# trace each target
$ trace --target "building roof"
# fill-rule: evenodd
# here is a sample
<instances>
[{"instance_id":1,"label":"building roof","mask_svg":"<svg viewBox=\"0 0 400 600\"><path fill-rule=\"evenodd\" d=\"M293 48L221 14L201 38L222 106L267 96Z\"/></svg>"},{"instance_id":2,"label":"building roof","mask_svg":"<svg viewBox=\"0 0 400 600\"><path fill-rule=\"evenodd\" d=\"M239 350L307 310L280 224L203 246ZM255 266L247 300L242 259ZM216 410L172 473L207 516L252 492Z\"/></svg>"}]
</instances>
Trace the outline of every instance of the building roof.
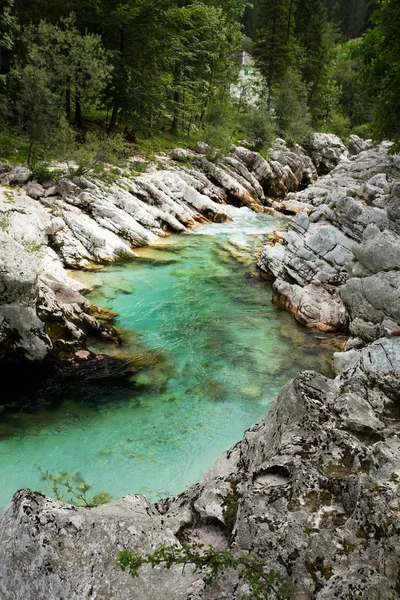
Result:
<instances>
[{"instance_id":1,"label":"building roof","mask_svg":"<svg viewBox=\"0 0 400 600\"><path fill-rule=\"evenodd\" d=\"M254 64L254 60L251 55L247 52L243 50L242 51L238 51L235 53L237 57L238 61L239 66L253 66Z\"/></svg>"}]
</instances>

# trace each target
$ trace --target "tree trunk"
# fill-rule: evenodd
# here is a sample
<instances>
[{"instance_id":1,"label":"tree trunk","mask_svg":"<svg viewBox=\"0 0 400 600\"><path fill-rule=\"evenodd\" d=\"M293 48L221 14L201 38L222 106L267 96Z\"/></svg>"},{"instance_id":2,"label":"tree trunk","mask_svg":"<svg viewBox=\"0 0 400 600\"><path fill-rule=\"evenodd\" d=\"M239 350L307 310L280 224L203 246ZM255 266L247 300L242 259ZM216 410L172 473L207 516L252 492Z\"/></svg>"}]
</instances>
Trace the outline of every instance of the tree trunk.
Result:
<instances>
[{"instance_id":1,"label":"tree trunk","mask_svg":"<svg viewBox=\"0 0 400 600\"><path fill-rule=\"evenodd\" d=\"M80 100L78 96L76 96L75 101L75 124L77 128L82 130L83 129L82 110Z\"/></svg>"},{"instance_id":2,"label":"tree trunk","mask_svg":"<svg viewBox=\"0 0 400 600\"><path fill-rule=\"evenodd\" d=\"M272 89L274 74L275 65L274 62L275 55L274 54L274 50L272 49L269 61L268 69L267 86L268 93L267 100L267 104L268 112L272 111L271 110L272 100ZM271 38L275 37L277 26L277 15L275 10L273 14L273 21L271 34Z\"/></svg>"},{"instance_id":3,"label":"tree trunk","mask_svg":"<svg viewBox=\"0 0 400 600\"><path fill-rule=\"evenodd\" d=\"M174 111L173 120L171 128L171 132L174 136L175 135L179 132L180 126L180 93L179 89L175 89L174 94Z\"/></svg>"},{"instance_id":4,"label":"tree trunk","mask_svg":"<svg viewBox=\"0 0 400 600\"><path fill-rule=\"evenodd\" d=\"M173 93L174 107L173 121L170 132L175 135L179 132L181 123L180 124L181 92L180 88L181 80L181 74L180 65L176 65L174 72L174 95Z\"/></svg>"},{"instance_id":5,"label":"tree trunk","mask_svg":"<svg viewBox=\"0 0 400 600\"><path fill-rule=\"evenodd\" d=\"M136 144L137 142L135 131L131 129L131 130L126 127L125 128L124 133L124 137L127 142Z\"/></svg>"},{"instance_id":6,"label":"tree trunk","mask_svg":"<svg viewBox=\"0 0 400 600\"><path fill-rule=\"evenodd\" d=\"M27 159L27 163L28 167L30 167L32 162L33 155L34 143L33 139L31 138L29 141L28 152Z\"/></svg>"},{"instance_id":7,"label":"tree trunk","mask_svg":"<svg viewBox=\"0 0 400 600\"><path fill-rule=\"evenodd\" d=\"M113 108L107 133L110 134L114 132L116 128L118 117L119 112L119 108L118 104L116 100L114 100Z\"/></svg>"},{"instance_id":8,"label":"tree trunk","mask_svg":"<svg viewBox=\"0 0 400 600\"><path fill-rule=\"evenodd\" d=\"M294 7L294 3L293 0L290 0L289 8L288 21L287 26L287 30L286 43L288 43L290 38L292 23L292 19Z\"/></svg>"},{"instance_id":9,"label":"tree trunk","mask_svg":"<svg viewBox=\"0 0 400 600\"><path fill-rule=\"evenodd\" d=\"M69 77L67 80L65 94L65 104L66 118L68 123L72 122L71 121L71 93L70 82Z\"/></svg>"}]
</instances>

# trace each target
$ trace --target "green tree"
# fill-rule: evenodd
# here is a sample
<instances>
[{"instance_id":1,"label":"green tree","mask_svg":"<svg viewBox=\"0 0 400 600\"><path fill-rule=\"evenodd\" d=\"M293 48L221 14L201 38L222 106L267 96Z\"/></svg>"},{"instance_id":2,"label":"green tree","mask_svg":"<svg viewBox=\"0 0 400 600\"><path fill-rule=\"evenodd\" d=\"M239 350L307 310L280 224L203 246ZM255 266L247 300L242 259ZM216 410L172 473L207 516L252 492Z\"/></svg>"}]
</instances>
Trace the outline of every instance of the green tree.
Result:
<instances>
[{"instance_id":1,"label":"green tree","mask_svg":"<svg viewBox=\"0 0 400 600\"><path fill-rule=\"evenodd\" d=\"M272 104L272 90L274 85L278 83L294 59L294 39L293 34L295 23L295 4L293 0L258 0L256 16L256 34L255 55L260 69L266 80L268 109Z\"/></svg>"},{"instance_id":2,"label":"green tree","mask_svg":"<svg viewBox=\"0 0 400 600\"><path fill-rule=\"evenodd\" d=\"M64 112L69 120L71 116L71 97L76 107L75 115L77 124L82 125L81 107L86 103L93 102L98 96L110 72L105 60L105 54L99 37L92 34L81 35L75 25L72 18L61 21L59 26L42 21L37 26L33 25L25 28L20 40L23 50L22 56L10 73L11 81L8 91L8 104L14 115L20 128L28 134L28 161L29 165L35 158L35 153L40 146L47 143L52 133L58 126Z\"/></svg>"},{"instance_id":3,"label":"green tree","mask_svg":"<svg viewBox=\"0 0 400 600\"><path fill-rule=\"evenodd\" d=\"M347 40L359 37L368 27L371 14L377 6L377 2L373 0L323 0L328 11L328 15L330 20L336 23L339 27L343 38Z\"/></svg>"},{"instance_id":4,"label":"green tree","mask_svg":"<svg viewBox=\"0 0 400 600\"><path fill-rule=\"evenodd\" d=\"M309 85L309 91L311 99L316 87L322 78L327 60L328 49L327 26L327 12L321 0L299 0L296 10L295 17L295 36L297 45L300 47L301 69L304 81Z\"/></svg>"},{"instance_id":5,"label":"green tree","mask_svg":"<svg viewBox=\"0 0 400 600\"><path fill-rule=\"evenodd\" d=\"M27 161L30 166L36 157L36 152L39 146L49 140L49 136L56 126L60 117L61 106L59 94L52 91L53 85L51 73L45 69L28 64L11 74L11 85L17 89L12 101L14 111L17 117L17 123L20 129L26 131L28 139Z\"/></svg>"},{"instance_id":6,"label":"green tree","mask_svg":"<svg viewBox=\"0 0 400 600\"><path fill-rule=\"evenodd\" d=\"M241 47L242 38L241 27L238 20L245 7L242 0L226 4L221 0L210 5L199 2L189 2L184 6L176 7L169 12L171 27L175 24L175 35L172 41L172 48L174 57L173 108L174 117L172 127L174 133L178 132L182 119L189 128L192 123L201 124L209 107L216 101L216 97L229 91L230 84L237 78L238 70L233 52Z\"/></svg>"},{"instance_id":7,"label":"green tree","mask_svg":"<svg viewBox=\"0 0 400 600\"><path fill-rule=\"evenodd\" d=\"M64 99L67 120L71 121L71 101L75 106L75 123L82 128L82 106L95 101L99 96L111 72L112 68L107 64L106 55L99 36L94 34L81 34L76 25L75 18L71 16L60 20L59 25L54 25L42 20L37 26L27 26L22 37L22 41L25 51L24 63L32 67L47 71L51 80L50 90L55 93L59 93Z\"/></svg>"},{"instance_id":8,"label":"green tree","mask_svg":"<svg viewBox=\"0 0 400 600\"><path fill-rule=\"evenodd\" d=\"M262 99L256 106L250 105L246 106L241 115L241 123L246 140L251 144L252 149L259 152L266 150L271 146L277 135L276 124L271 115L271 113L268 109L266 102Z\"/></svg>"},{"instance_id":9,"label":"green tree","mask_svg":"<svg viewBox=\"0 0 400 600\"><path fill-rule=\"evenodd\" d=\"M394 141L393 151L400 151L400 38L399 34L400 24L400 4L398 0L380 0L379 7L372 16L373 28L364 37L360 47L360 54L362 62L361 76L367 85L369 95L374 103L374 134L377 139L389 139Z\"/></svg>"},{"instance_id":10,"label":"green tree","mask_svg":"<svg viewBox=\"0 0 400 600\"><path fill-rule=\"evenodd\" d=\"M332 66L333 76L337 86L340 88L339 106L342 113L349 118L352 126L359 126L364 124L372 119L372 104L368 94L366 83L359 77L362 66L359 49L362 42L362 38L358 38L336 46L335 55L332 61Z\"/></svg>"},{"instance_id":11,"label":"green tree","mask_svg":"<svg viewBox=\"0 0 400 600\"><path fill-rule=\"evenodd\" d=\"M278 127L278 133L289 141L301 143L311 131L311 117L308 108L307 100L308 98L308 89L302 78L301 73L292 66L286 72L281 81L277 95L277 99L275 107Z\"/></svg>"},{"instance_id":12,"label":"green tree","mask_svg":"<svg viewBox=\"0 0 400 600\"><path fill-rule=\"evenodd\" d=\"M115 0L103 2L102 20L105 24L102 33L105 46L110 52L113 74L112 79L105 92L104 101L110 112L109 131L114 131L119 120L121 119L133 137L137 131L151 130L153 124L168 112L167 100L171 84L171 68L170 35L166 23L166 12L172 0L139 0L134 3L121 3Z\"/></svg>"},{"instance_id":13,"label":"green tree","mask_svg":"<svg viewBox=\"0 0 400 600\"><path fill-rule=\"evenodd\" d=\"M4 5L0 14L0 86L5 86L5 77L6 69L4 63L4 54L11 51L14 45L14 41L17 28L16 20L12 13L13 7L14 5L13 0L4 0Z\"/></svg>"}]
</instances>

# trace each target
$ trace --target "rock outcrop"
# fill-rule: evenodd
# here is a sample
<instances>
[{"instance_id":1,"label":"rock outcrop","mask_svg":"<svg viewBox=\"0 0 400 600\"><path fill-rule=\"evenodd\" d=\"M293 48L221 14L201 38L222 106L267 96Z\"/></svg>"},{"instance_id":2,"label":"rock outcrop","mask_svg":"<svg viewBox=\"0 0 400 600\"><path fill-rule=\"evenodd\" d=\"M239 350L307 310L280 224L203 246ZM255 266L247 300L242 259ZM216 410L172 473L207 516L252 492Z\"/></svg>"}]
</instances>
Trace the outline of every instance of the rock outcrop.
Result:
<instances>
[{"instance_id":1,"label":"rock outcrop","mask_svg":"<svg viewBox=\"0 0 400 600\"><path fill-rule=\"evenodd\" d=\"M299 203L299 211L280 240L284 243L264 247L259 263L261 270L274 280L274 300L291 311L301 323L314 328L327 331L338 331L349 326L353 337L369 342L382 336L384 326L393 327L400 323L400 314L395 307L399 292L400 244L397 207L400 202L399 182L400 176L400 156L388 156L386 144L366 148L349 159L345 156L330 174L320 178L315 185L289 196L292 207Z\"/></svg>"},{"instance_id":2,"label":"rock outcrop","mask_svg":"<svg viewBox=\"0 0 400 600\"><path fill-rule=\"evenodd\" d=\"M39 292L38 280L39 272L37 263L32 255L21 245L4 233L0 233L0 287L2 302L0 321L0 356L23 355L32 360L43 360L52 344L44 329L44 323L38 318L36 310L36 302Z\"/></svg>"},{"instance_id":3,"label":"rock outcrop","mask_svg":"<svg viewBox=\"0 0 400 600\"><path fill-rule=\"evenodd\" d=\"M400 449L396 403L400 378L400 362L392 363L390 369L378 358L372 360L378 371L370 371L364 359L363 368L355 375L356 366L333 381L311 372L304 372L284 387L266 419L247 431L242 441L223 455L203 480L180 495L151 506L143 497L132 496L99 508L85 509L64 505L27 490L17 492L0 521L0 590L3 600L37 600L41 598L66 598L73 600L85 598L192 600L223 598L239 600L246 591L234 571L229 571L210 588L205 588L201 579L187 570L144 569L140 578L134 580L114 567L114 557L123 547L146 553L162 542L166 544L188 542L198 546L212 544L239 554L262 556L267 566L293 579L296 600L335 598L380 598L384 600L397 597L399 576L399 515ZM385 340L386 352L396 345L396 340ZM375 346L370 352L380 354L381 350Z\"/></svg>"},{"instance_id":4,"label":"rock outcrop","mask_svg":"<svg viewBox=\"0 0 400 600\"><path fill-rule=\"evenodd\" d=\"M325 134L315 133L309 137L304 146L306 150L310 155L319 175L323 175L328 173L342 160L348 158L349 154L348 150L339 137L333 134Z\"/></svg>"}]
</instances>

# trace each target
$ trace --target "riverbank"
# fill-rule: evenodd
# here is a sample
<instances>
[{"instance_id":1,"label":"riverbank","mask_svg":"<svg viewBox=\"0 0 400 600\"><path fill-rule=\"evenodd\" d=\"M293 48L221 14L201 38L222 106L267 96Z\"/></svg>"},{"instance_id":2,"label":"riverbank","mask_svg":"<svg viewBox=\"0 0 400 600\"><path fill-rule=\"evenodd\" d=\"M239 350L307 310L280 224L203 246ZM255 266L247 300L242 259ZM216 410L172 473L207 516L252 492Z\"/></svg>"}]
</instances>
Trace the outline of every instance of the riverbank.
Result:
<instances>
[{"instance_id":1,"label":"riverbank","mask_svg":"<svg viewBox=\"0 0 400 600\"><path fill-rule=\"evenodd\" d=\"M287 220L241 208L229 207L231 222L203 225L186 234L167 236L153 246L139 249L136 260L113 263L93 271L80 271L76 273L84 284L93 288L87 299L118 314L114 324L126 334L122 345L91 338L89 346L95 352L128 361L137 356L141 367L126 380L96 380L96 371L89 363L85 376L69 385L67 379L59 377L57 389L27 393L23 407L3 411L0 426L0 471L4 480L0 492L0 513L18 489L26 487L52 496L51 482L44 480L34 463L53 474L63 473L74 482L78 475L91 485L90 497L104 491L116 499L132 493L143 494L151 501L177 494L202 478L221 453L241 439L247 428L264 417L281 387L301 370L310 368L331 377L331 336L311 332L293 323L291 316L270 302L271 288L258 274L254 260L270 232Z\"/></svg>"},{"instance_id":2,"label":"riverbank","mask_svg":"<svg viewBox=\"0 0 400 600\"><path fill-rule=\"evenodd\" d=\"M184 232L199 223L229 219L225 206L230 203L236 206L247 206L258 211L272 210L275 200L284 199L287 193L301 188L316 180L317 172L309 155L300 147L291 149L278 139L268 161L245 148L236 148L232 155L212 163L206 156L207 148L201 144L196 146L196 151L174 150L169 157L161 157L140 176L132 177L129 171L114 169L112 180L100 180L93 176L64 178L41 185L31 180L31 172L24 167L1 165L0 188L0 259L3 266L1 280L2 291L1 298L3 319L0 326L0 360L4 366L3 372L15 371L19 363L44 363L63 366L81 362L87 335L103 336L106 340L114 335L106 314L100 314L82 295L83 287L66 274L65 268L83 268L135 257L135 248L153 243L169 232ZM331 135L313 136L316 141L313 161L327 170L349 153L339 139ZM276 208L285 210L284 201L276 203Z\"/></svg>"}]
</instances>

